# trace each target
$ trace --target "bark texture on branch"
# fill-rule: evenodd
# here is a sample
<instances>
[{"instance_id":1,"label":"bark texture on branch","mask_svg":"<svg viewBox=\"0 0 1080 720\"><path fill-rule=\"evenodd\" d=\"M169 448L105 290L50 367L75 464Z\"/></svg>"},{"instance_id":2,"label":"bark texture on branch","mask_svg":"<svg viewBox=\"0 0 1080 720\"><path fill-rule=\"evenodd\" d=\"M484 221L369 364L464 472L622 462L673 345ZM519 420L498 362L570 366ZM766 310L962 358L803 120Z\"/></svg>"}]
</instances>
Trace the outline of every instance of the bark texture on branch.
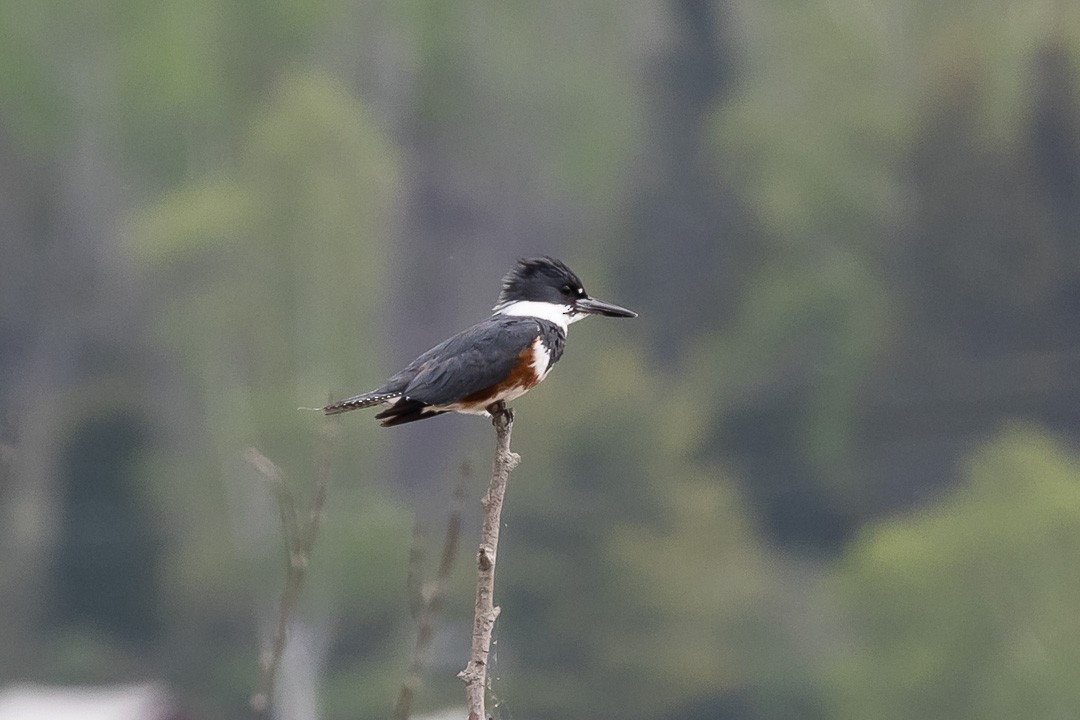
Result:
<instances>
[{"instance_id":1,"label":"bark texture on branch","mask_svg":"<svg viewBox=\"0 0 1080 720\"><path fill-rule=\"evenodd\" d=\"M493 601L496 560L503 501L508 477L521 458L510 450L513 412L500 401L489 408L496 433L496 449L491 480L487 491L481 501L484 511L484 516L477 558L478 576L470 659L467 666L458 674L466 685L468 716L469 720L488 720L485 708L488 657L491 645L492 631L500 610Z\"/></svg>"}]
</instances>

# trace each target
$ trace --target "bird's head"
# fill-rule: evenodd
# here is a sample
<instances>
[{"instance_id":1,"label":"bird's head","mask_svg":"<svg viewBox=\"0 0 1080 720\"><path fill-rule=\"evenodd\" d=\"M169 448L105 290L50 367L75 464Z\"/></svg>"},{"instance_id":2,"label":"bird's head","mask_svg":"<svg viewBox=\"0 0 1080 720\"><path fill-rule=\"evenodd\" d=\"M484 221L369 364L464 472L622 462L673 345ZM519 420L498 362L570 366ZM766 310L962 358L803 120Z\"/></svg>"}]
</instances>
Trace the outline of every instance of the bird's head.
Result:
<instances>
[{"instance_id":1,"label":"bird's head","mask_svg":"<svg viewBox=\"0 0 1080 720\"><path fill-rule=\"evenodd\" d=\"M636 317L637 313L616 305L591 298L585 290L581 281L575 273L561 261L550 257L521 259L504 277L495 312L511 315L527 315L550 320L564 327L588 315L594 314L612 317Z\"/></svg>"}]
</instances>

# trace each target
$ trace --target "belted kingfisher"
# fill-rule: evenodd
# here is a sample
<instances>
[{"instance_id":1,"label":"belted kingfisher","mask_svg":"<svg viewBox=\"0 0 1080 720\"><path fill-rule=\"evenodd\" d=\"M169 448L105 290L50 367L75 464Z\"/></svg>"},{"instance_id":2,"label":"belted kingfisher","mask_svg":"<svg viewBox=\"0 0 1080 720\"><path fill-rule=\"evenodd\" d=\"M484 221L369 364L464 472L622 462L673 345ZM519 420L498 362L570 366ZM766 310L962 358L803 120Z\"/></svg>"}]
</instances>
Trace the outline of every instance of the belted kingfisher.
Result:
<instances>
[{"instance_id":1,"label":"belted kingfisher","mask_svg":"<svg viewBox=\"0 0 1080 720\"><path fill-rule=\"evenodd\" d=\"M377 389L324 406L324 414L331 415L378 405L388 406L374 416L385 428L450 412L486 415L493 404L515 400L543 380L563 353L568 325L591 314L619 317L637 317L631 310L589 297L577 275L558 259L546 257L519 260L504 278L493 316L455 335L426 351Z\"/></svg>"}]
</instances>

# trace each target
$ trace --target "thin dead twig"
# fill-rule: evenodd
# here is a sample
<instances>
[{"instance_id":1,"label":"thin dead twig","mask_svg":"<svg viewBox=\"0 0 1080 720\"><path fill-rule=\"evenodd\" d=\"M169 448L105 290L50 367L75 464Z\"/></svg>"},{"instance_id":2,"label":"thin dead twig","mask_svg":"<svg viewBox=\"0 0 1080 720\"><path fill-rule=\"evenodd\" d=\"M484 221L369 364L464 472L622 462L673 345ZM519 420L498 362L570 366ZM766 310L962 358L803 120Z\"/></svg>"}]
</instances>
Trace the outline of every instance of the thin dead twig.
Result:
<instances>
[{"instance_id":1,"label":"thin dead twig","mask_svg":"<svg viewBox=\"0 0 1080 720\"><path fill-rule=\"evenodd\" d=\"M413 544L410 553L410 569L408 575L408 590L410 594L410 609L417 622L417 636L408 672L402 684L393 714L394 720L406 720L410 717L412 702L422 683L423 672L435 631L435 623L443 608L450 575L457 555L467 483L470 473L467 463L463 463L454 494L438 567L434 580L429 583L422 583L420 579L420 565L422 557L419 546L420 533L414 529Z\"/></svg>"},{"instance_id":2,"label":"thin dead twig","mask_svg":"<svg viewBox=\"0 0 1080 720\"><path fill-rule=\"evenodd\" d=\"M315 472L315 485L307 517L301 519L296 499L289 487L280 468L255 448L248 448L243 456L269 484L275 495L284 537L285 565L286 576L279 602L277 623L268 648L260 653L258 689L250 696L249 704L255 718L268 718L273 695L276 676L286 645L289 619L298 601L321 521L330 477L330 451L337 424L328 421L321 430Z\"/></svg>"}]
</instances>

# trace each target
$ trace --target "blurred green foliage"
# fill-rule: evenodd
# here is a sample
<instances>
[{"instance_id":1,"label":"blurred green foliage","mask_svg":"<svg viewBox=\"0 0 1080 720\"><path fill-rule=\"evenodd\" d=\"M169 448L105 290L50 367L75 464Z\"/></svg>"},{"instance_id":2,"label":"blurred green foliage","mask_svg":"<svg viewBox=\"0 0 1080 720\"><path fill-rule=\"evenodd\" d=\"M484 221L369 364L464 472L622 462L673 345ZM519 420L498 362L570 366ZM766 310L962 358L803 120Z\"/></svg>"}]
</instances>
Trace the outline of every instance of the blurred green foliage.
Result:
<instances>
[{"instance_id":1,"label":"blurred green foliage","mask_svg":"<svg viewBox=\"0 0 1080 720\"><path fill-rule=\"evenodd\" d=\"M1012 427L978 450L965 465L963 483L924 512L873 526L854 543L837 573L838 587L852 610L852 635L844 641L848 651L837 666L838 718L977 718L1052 717L1066 715L1080 702L1077 679L1080 582L1071 568L1080 548L1080 461L1069 447L1032 427Z\"/></svg>"},{"instance_id":2,"label":"blurred green foliage","mask_svg":"<svg viewBox=\"0 0 1080 720\"><path fill-rule=\"evenodd\" d=\"M20 431L11 442L0 416L0 495L10 556L0 559L1 674L71 684L164 676L196 718L233 718L244 707L283 574L271 492L238 458L252 444L281 465L298 497L310 491L322 417L309 409L334 393L374 387L400 359L453 331L399 308L424 307L463 326L496 291L498 274L517 254L563 254L594 293L641 311L638 321L576 324L566 357L545 387L521 400L500 560L495 683L499 717L653 719L1062 717L1078 705L1075 558L1080 531L1076 314L1080 308L1080 11L1065 3L641 2L594 0L576 5L306 2L116 2L78 7L15 0L0 6L0 215L11 256L0 289L0 363L12 379L0 397ZM486 468L490 434L481 422L446 418L390 433L349 415L331 452L335 478L298 619L317 640L318 695L325 718L385 717L404 673L412 640L404 583L414 505L443 504L462 454ZM461 704L454 673L465 661L473 575L466 560L456 569L422 707ZM445 448L443 478L406 478L411 457Z\"/></svg>"}]
</instances>

